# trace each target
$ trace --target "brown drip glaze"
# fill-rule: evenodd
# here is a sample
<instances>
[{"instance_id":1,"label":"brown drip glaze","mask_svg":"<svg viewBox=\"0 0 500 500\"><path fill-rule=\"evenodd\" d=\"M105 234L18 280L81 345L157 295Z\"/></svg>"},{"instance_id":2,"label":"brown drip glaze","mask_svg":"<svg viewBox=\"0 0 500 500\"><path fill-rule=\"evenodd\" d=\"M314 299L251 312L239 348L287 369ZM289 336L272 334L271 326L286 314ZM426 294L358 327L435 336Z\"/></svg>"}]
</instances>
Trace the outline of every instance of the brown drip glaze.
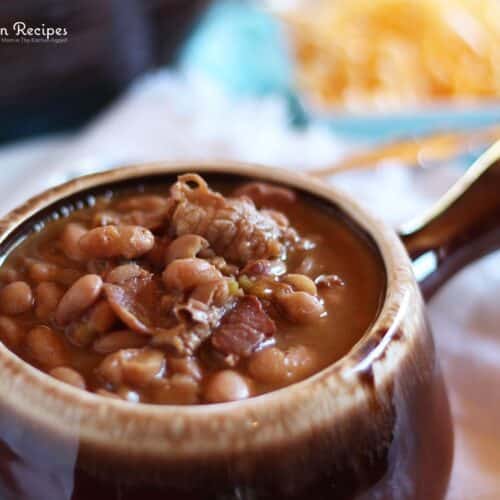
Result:
<instances>
[{"instance_id":1,"label":"brown drip glaze","mask_svg":"<svg viewBox=\"0 0 500 500\"><path fill-rule=\"evenodd\" d=\"M0 378L0 498L13 499L49 498L55 500L151 500L173 498L180 500L280 500L380 499L441 500L446 491L453 453L453 436L447 397L421 295L411 271L411 264L394 233L371 217L350 200L312 180L286 172L231 164L227 165L140 166L88 177L45 194L11 215L13 222L4 223L3 235L13 233L26 219L58 200L106 184L194 170L263 179L297 188L335 204L362 226L379 247L386 266L388 285L385 302L374 326L344 358L309 379L263 397L226 407L215 405L206 409L207 415L168 407L161 414L145 409L143 413L112 402L97 405L96 400L70 392L57 383L28 370L0 346L1 368L11 379ZM440 212L402 235L413 259L432 251L437 263L427 274L420 274L427 297L462 265L500 244L499 164L491 161L491 153L438 208ZM68 403L78 418L73 434L62 432L71 430ZM195 436L204 442L193 450L184 445L193 441ZM165 446L159 454L151 435ZM235 438L229 445L218 446L228 435ZM123 448L129 437L138 450ZM173 430L173 421L183 423L178 435ZM26 410L28 402L37 406L38 414ZM13 441L27 444L14 450ZM204 426L201 435L192 423ZM10 396L24 387L20 397ZM264 435L261 429L274 431Z\"/></svg>"}]
</instances>

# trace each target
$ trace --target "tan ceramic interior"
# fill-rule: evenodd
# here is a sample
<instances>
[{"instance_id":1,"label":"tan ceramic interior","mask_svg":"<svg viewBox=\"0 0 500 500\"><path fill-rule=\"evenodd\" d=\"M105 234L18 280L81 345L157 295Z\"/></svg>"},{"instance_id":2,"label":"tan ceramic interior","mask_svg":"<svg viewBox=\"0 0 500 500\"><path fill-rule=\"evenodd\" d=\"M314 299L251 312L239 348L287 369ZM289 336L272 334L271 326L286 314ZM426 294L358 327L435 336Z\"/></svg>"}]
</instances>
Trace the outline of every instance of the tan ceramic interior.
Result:
<instances>
[{"instance_id":1,"label":"tan ceramic interior","mask_svg":"<svg viewBox=\"0 0 500 500\"><path fill-rule=\"evenodd\" d=\"M5 240L17 226L42 209L81 190L129 178L140 180L144 176L191 171L227 173L259 178L298 188L335 203L373 237L385 262L388 282L386 298L380 314L373 327L354 347L349 355L307 380L272 393L245 401L215 405L185 406L169 406L137 405L101 397L75 389L48 376L22 361L0 344L0 405L34 425L38 430L69 439L77 439L86 448L112 456L127 456L129 460L154 461L186 459L196 455L216 456L228 450L254 450L299 437L303 434L326 425L365 406L371 389L360 383L360 377L368 368L372 369L375 390L382 391L393 381L402 363L410 357L421 329L423 304L405 250L394 232L363 209L349 197L319 181L292 172L260 166L218 162L214 163L163 163L134 166L80 178L50 190L32 199L0 220L0 242ZM404 340L392 341L404 330Z\"/></svg>"}]
</instances>

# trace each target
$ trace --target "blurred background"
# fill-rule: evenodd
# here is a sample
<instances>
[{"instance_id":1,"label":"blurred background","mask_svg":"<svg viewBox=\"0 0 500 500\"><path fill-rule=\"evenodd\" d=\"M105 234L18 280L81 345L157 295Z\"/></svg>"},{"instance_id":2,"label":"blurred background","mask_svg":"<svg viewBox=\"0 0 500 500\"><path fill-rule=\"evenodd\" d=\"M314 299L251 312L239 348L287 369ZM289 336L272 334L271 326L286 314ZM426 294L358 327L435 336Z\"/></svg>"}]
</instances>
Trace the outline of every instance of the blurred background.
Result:
<instances>
[{"instance_id":1,"label":"blurred background","mask_svg":"<svg viewBox=\"0 0 500 500\"><path fill-rule=\"evenodd\" d=\"M75 176L140 161L163 160L230 159L258 162L278 167L308 171L347 191L394 227L430 206L486 147L500 137L500 0L73 0L2 0L0 7L0 210L2 214L41 190ZM500 499L500 394L496 386L500 380L500 316L497 297L500 290L500 257L497 252L456 276L430 303L430 315L449 388L456 429L456 454L449 499Z\"/></svg>"}]
</instances>

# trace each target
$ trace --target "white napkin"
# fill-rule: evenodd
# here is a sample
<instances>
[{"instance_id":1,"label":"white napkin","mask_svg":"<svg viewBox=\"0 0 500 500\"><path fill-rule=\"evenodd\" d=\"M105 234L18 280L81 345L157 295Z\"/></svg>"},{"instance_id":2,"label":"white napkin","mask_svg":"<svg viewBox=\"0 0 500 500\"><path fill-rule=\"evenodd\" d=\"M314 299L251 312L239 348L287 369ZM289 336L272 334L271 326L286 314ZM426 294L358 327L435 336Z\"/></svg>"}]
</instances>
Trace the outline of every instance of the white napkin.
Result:
<instances>
[{"instance_id":1,"label":"white napkin","mask_svg":"<svg viewBox=\"0 0 500 500\"><path fill-rule=\"evenodd\" d=\"M296 132L289 127L285 102L278 97L238 99L227 96L207 81L163 71L142 79L122 98L102 114L84 130L74 136L20 144L0 153L0 163L10 169L10 175L0 174L0 213L6 211L42 189L81 174L132 162L150 160L233 159L257 162L293 169L303 169L325 165L357 147L331 135L330 131L318 127ZM449 390L456 431L456 454L449 494L449 499L500 499L500 392L498 388L500 380L500 310L497 297L500 290L500 255L497 253L471 266L453 279L431 302L429 312ZM425 209L458 178L461 171L452 165L414 170L395 165L386 165L370 171L345 173L331 178L331 182L348 191L362 203L394 225Z\"/></svg>"}]
</instances>

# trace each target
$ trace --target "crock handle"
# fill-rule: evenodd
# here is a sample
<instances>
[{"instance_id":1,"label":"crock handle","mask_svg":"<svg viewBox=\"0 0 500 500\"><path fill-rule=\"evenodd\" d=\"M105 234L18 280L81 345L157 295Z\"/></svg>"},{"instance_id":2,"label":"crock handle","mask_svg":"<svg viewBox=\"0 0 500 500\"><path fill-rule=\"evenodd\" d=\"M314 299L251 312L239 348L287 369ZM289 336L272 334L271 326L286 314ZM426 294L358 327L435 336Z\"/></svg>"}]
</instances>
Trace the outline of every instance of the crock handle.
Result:
<instances>
[{"instance_id":1,"label":"crock handle","mask_svg":"<svg viewBox=\"0 0 500 500\"><path fill-rule=\"evenodd\" d=\"M427 214L411 221L400 228L400 235L412 260L415 273L425 298L429 299L446 280L469 263L488 253L500 248L500 140L478 158L464 175L437 203Z\"/></svg>"}]
</instances>

